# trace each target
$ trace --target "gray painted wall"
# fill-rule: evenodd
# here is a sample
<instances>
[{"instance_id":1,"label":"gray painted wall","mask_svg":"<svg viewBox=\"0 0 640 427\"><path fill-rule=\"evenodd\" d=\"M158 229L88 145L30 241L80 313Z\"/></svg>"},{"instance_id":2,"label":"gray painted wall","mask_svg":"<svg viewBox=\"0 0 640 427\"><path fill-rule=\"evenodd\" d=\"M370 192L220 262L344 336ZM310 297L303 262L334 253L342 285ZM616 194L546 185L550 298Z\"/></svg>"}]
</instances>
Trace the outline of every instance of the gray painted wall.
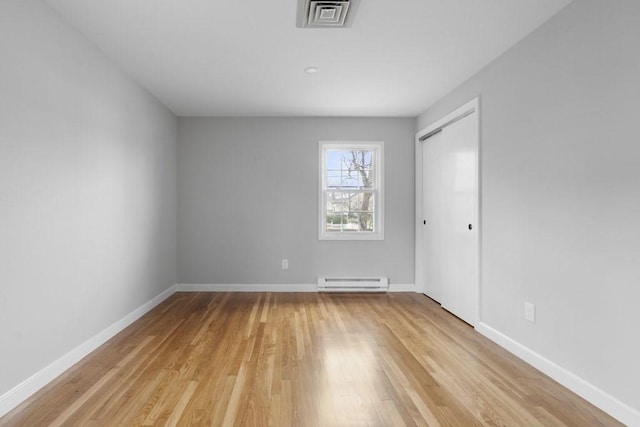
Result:
<instances>
[{"instance_id":1,"label":"gray painted wall","mask_svg":"<svg viewBox=\"0 0 640 427\"><path fill-rule=\"evenodd\" d=\"M199 284L308 284L316 282L319 275L386 275L395 284L413 284L414 266L413 246L414 194L414 119L309 118L180 118L179 123L178 202L178 278L180 283ZM382 140L385 144L385 241L318 241L318 185L319 173L318 140ZM282 258L289 258L289 270L281 270Z\"/></svg>"},{"instance_id":2,"label":"gray painted wall","mask_svg":"<svg viewBox=\"0 0 640 427\"><path fill-rule=\"evenodd\" d=\"M419 117L417 129L423 128L475 96L481 95L482 227L482 321L635 408L640 410L640 376L638 326L640 322L640 147L638 132L640 88L640 2L629 0L610 2L587 0L573 2L549 22ZM536 304L537 324L526 323L523 317L525 300Z\"/></svg>"},{"instance_id":3,"label":"gray painted wall","mask_svg":"<svg viewBox=\"0 0 640 427\"><path fill-rule=\"evenodd\" d=\"M0 201L0 396L30 376L175 283L176 197L176 119L154 99L113 66L93 47L40 2L28 0L0 1Z\"/></svg>"}]
</instances>

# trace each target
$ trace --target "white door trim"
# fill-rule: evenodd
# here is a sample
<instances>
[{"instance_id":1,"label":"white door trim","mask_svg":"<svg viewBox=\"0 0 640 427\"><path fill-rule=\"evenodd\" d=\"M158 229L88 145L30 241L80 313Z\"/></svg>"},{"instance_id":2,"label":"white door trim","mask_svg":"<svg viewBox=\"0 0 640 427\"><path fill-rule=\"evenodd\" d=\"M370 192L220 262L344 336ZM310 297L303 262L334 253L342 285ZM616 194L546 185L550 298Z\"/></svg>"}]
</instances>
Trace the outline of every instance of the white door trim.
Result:
<instances>
[{"instance_id":1,"label":"white door trim","mask_svg":"<svg viewBox=\"0 0 640 427\"><path fill-rule=\"evenodd\" d=\"M417 132L415 138L415 216L416 220L415 229L415 284L417 292L425 293L424 284L424 274L422 270L423 246L423 235L422 231L423 221L423 191L422 138L450 124L458 119L475 112L478 132L477 141L478 150L477 157L478 189L477 212L476 211L478 237L477 242L476 273L475 300L475 324L479 325L482 319L481 312L481 261L482 223L481 210L482 190L481 174L480 101L478 96L450 113L423 129Z\"/></svg>"}]
</instances>

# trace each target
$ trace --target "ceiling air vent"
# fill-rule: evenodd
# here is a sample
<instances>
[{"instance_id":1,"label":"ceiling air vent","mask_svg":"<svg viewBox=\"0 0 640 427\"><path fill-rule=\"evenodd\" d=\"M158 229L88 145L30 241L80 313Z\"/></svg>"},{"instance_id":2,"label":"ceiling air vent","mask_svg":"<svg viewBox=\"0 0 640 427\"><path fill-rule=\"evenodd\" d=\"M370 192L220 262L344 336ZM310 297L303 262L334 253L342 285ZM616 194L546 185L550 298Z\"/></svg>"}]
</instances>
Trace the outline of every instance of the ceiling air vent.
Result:
<instances>
[{"instance_id":1,"label":"ceiling air vent","mask_svg":"<svg viewBox=\"0 0 640 427\"><path fill-rule=\"evenodd\" d=\"M312 0L299 0L298 5L298 27L323 28L327 27L332 28L349 26L349 12L353 10L354 0L340 1Z\"/></svg>"}]
</instances>

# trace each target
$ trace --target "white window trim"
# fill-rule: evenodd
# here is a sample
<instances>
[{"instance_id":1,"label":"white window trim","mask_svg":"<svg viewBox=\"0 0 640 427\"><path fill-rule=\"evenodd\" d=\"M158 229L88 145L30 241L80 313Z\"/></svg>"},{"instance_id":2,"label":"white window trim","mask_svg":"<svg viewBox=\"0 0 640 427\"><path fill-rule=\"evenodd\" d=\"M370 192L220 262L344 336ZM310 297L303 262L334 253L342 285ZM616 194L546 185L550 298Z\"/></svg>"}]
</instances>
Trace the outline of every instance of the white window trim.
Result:
<instances>
[{"instance_id":1,"label":"white window trim","mask_svg":"<svg viewBox=\"0 0 640 427\"><path fill-rule=\"evenodd\" d=\"M384 141L319 141L319 210L318 235L319 240L384 240ZM374 204L374 232L350 232L330 233L326 232L325 224L326 222L326 202L325 197L326 193L325 158L325 151L333 149L343 149L346 147L357 149L372 149L377 151L377 163L375 182L377 183L375 191Z\"/></svg>"}]
</instances>

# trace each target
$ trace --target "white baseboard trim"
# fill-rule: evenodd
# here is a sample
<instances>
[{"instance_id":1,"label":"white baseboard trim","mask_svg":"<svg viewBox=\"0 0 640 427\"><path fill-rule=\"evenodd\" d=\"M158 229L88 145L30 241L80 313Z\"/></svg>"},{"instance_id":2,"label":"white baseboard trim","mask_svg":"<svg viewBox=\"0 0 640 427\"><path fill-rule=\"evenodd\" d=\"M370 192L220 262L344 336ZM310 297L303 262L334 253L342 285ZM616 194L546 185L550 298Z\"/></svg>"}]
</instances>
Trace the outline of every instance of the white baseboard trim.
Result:
<instances>
[{"instance_id":1,"label":"white baseboard trim","mask_svg":"<svg viewBox=\"0 0 640 427\"><path fill-rule=\"evenodd\" d=\"M556 381L621 422L629 426L640 426L640 411L633 408L571 372L500 332L479 321L475 328L478 332L536 368Z\"/></svg>"},{"instance_id":2,"label":"white baseboard trim","mask_svg":"<svg viewBox=\"0 0 640 427\"><path fill-rule=\"evenodd\" d=\"M178 284L175 291L184 292L317 292L317 284ZM388 292L415 292L415 285L411 284L390 284Z\"/></svg>"},{"instance_id":3,"label":"white baseboard trim","mask_svg":"<svg viewBox=\"0 0 640 427\"><path fill-rule=\"evenodd\" d=\"M317 292L317 284L177 284L177 292Z\"/></svg>"},{"instance_id":4,"label":"white baseboard trim","mask_svg":"<svg viewBox=\"0 0 640 427\"><path fill-rule=\"evenodd\" d=\"M175 291L176 284L169 288L123 317L108 327L87 340L10 390L0 396L0 417L16 407L32 395L82 359L138 319L172 295Z\"/></svg>"}]
</instances>

